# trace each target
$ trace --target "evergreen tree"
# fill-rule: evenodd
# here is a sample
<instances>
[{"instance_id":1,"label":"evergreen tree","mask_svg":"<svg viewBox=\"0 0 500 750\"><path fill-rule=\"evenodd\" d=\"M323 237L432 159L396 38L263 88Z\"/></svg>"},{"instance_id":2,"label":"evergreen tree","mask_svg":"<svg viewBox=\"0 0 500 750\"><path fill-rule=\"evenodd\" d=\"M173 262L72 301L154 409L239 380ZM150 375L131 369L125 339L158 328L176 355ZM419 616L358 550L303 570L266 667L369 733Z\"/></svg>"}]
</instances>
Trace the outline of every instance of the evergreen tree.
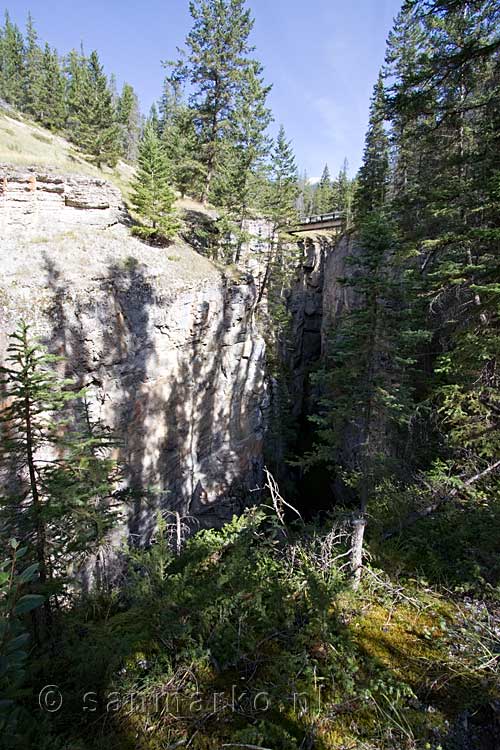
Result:
<instances>
[{"instance_id":1,"label":"evergreen tree","mask_svg":"<svg viewBox=\"0 0 500 750\"><path fill-rule=\"evenodd\" d=\"M385 115L384 104L384 86L381 72L374 89L370 110L368 130L366 136L363 163L358 176L358 183L356 197L356 213L358 220L375 210L383 207L386 201L389 181L389 141L384 126Z\"/></svg>"},{"instance_id":2,"label":"evergreen tree","mask_svg":"<svg viewBox=\"0 0 500 750\"><path fill-rule=\"evenodd\" d=\"M333 189L328 166L326 163L320 181L316 189L314 197L314 213L321 214L325 214L329 212L333 209L333 204L334 200L333 193Z\"/></svg>"},{"instance_id":3,"label":"evergreen tree","mask_svg":"<svg viewBox=\"0 0 500 750\"><path fill-rule=\"evenodd\" d=\"M167 75L165 80L163 94L160 103L160 114L159 129L165 148L173 183L183 197L188 194L194 197L202 196L205 171L199 156L199 146L194 117L194 112L184 103L179 83L173 83Z\"/></svg>"},{"instance_id":4,"label":"evergreen tree","mask_svg":"<svg viewBox=\"0 0 500 750\"><path fill-rule=\"evenodd\" d=\"M43 68L43 54L38 44L38 36L36 32L31 14L28 14L26 30L25 65L25 88L23 104L23 109L36 119L40 119L40 103L42 90Z\"/></svg>"},{"instance_id":5,"label":"evergreen tree","mask_svg":"<svg viewBox=\"0 0 500 750\"><path fill-rule=\"evenodd\" d=\"M22 34L17 25L12 23L7 10L5 13L5 20L2 37L2 42L0 48L1 53L0 68L1 73L0 82L0 96L15 107L22 108L25 95L24 84L25 79L24 60L24 43Z\"/></svg>"},{"instance_id":6,"label":"evergreen tree","mask_svg":"<svg viewBox=\"0 0 500 750\"><path fill-rule=\"evenodd\" d=\"M152 123L147 123L139 148L137 173L132 186L133 190L131 198L131 202L144 224L135 228L135 233L144 237L170 238L175 235L179 225L174 210L175 195L170 186L170 178L168 162L163 144Z\"/></svg>"},{"instance_id":7,"label":"evergreen tree","mask_svg":"<svg viewBox=\"0 0 500 750\"><path fill-rule=\"evenodd\" d=\"M51 50L48 44L46 44L42 58L41 73L41 82L38 107L39 105L38 117L39 121L46 127L53 130L60 130L64 125L66 117L65 108L65 80L60 65L58 55L56 50Z\"/></svg>"},{"instance_id":8,"label":"evergreen tree","mask_svg":"<svg viewBox=\"0 0 500 750\"><path fill-rule=\"evenodd\" d=\"M161 130L160 120L157 108L155 102L151 106L147 119L146 125L150 124L155 132L160 136Z\"/></svg>"},{"instance_id":9,"label":"evergreen tree","mask_svg":"<svg viewBox=\"0 0 500 750\"><path fill-rule=\"evenodd\" d=\"M162 140L165 145L165 150L173 183L183 198L186 194L197 198L202 195L204 182L205 172L203 165L199 159L198 141L192 109L182 103L175 112L168 125L163 125Z\"/></svg>"},{"instance_id":10,"label":"evergreen tree","mask_svg":"<svg viewBox=\"0 0 500 750\"><path fill-rule=\"evenodd\" d=\"M314 212L314 191L309 179L306 171L305 170L299 181L298 189L299 193L297 201L297 210L300 217L306 217L311 216Z\"/></svg>"},{"instance_id":11,"label":"evergreen tree","mask_svg":"<svg viewBox=\"0 0 500 750\"><path fill-rule=\"evenodd\" d=\"M0 418L2 438L0 445L0 460L7 477L2 498L2 523L0 529L3 540L15 536L34 550L43 592L49 596L61 590L70 564L74 567L102 540L114 518L108 507L115 467L107 455L111 443L109 434L97 425L91 425L86 413L84 419L78 420L79 426L71 427L68 405L84 398L84 394L75 390L72 381L61 380L52 368L60 358L51 356L37 343L30 338L28 326L22 323L10 339L6 364L1 370L1 385L6 404ZM46 604L47 621L50 617L50 597Z\"/></svg>"},{"instance_id":12,"label":"evergreen tree","mask_svg":"<svg viewBox=\"0 0 500 750\"><path fill-rule=\"evenodd\" d=\"M78 75L78 87L75 92L74 113L76 124L74 139L77 144L94 158L96 165L101 166L103 162L115 167L120 151L120 129L116 121L116 116L113 108L111 93L96 51L92 51L83 75Z\"/></svg>"},{"instance_id":13,"label":"evergreen tree","mask_svg":"<svg viewBox=\"0 0 500 750\"><path fill-rule=\"evenodd\" d=\"M178 113L183 104L183 100L181 87L178 81L172 81L170 77L166 76L164 80L162 95L159 104L159 114L160 130L163 135L174 123ZM169 137L165 137L166 142Z\"/></svg>"},{"instance_id":14,"label":"evergreen tree","mask_svg":"<svg viewBox=\"0 0 500 750\"><path fill-rule=\"evenodd\" d=\"M271 224L271 233L264 275L259 293L259 303L266 292L268 304L275 307L276 318L282 317L278 310L283 304L283 294L288 280L295 267L296 253L290 243L291 237L287 229L297 220L298 172L291 142L287 140L283 125L281 125L270 156L269 177L265 199L265 214Z\"/></svg>"},{"instance_id":15,"label":"evergreen tree","mask_svg":"<svg viewBox=\"0 0 500 750\"><path fill-rule=\"evenodd\" d=\"M245 74L245 83L235 100L235 111L230 143L226 144L226 152L222 167L214 180L213 191L215 202L225 210L225 220L229 222L227 228L234 245L233 261L238 262L243 242L248 239L244 227L245 219L249 218L251 207L257 202L260 184L256 176L262 167L270 145L270 140L265 133L272 118L269 110L265 104L270 88L264 85L261 66L255 62L251 62Z\"/></svg>"},{"instance_id":16,"label":"evergreen tree","mask_svg":"<svg viewBox=\"0 0 500 750\"><path fill-rule=\"evenodd\" d=\"M270 182L267 200L267 213L278 233L296 220L297 215L296 208L296 203L298 192L298 172L291 142L287 140L283 125L281 125L271 153L270 166Z\"/></svg>"},{"instance_id":17,"label":"evergreen tree","mask_svg":"<svg viewBox=\"0 0 500 750\"><path fill-rule=\"evenodd\" d=\"M74 133L78 132L81 126L81 104L83 92L84 81L87 75L87 59L84 54L83 49L79 52L73 48L67 57L65 62L66 84L66 91L65 96L67 113L66 128L69 132L70 138L75 139Z\"/></svg>"},{"instance_id":18,"label":"evergreen tree","mask_svg":"<svg viewBox=\"0 0 500 750\"><path fill-rule=\"evenodd\" d=\"M117 102L117 120L121 127L122 141L122 155L127 161L132 162L136 161L138 150L138 146L140 135L141 123L138 98L133 88L130 84L125 83L122 89L122 92Z\"/></svg>"},{"instance_id":19,"label":"evergreen tree","mask_svg":"<svg viewBox=\"0 0 500 750\"><path fill-rule=\"evenodd\" d=\"M352 225L354 196L357 182L348 178L348 162L345 158L343 164L336 179L333 182L332 188L333 196L333 204L334 210L339 212L343 215L345 229L350 229Z\"/></svg>"},{"instance_id":20,"label":"evergreen tree","mask_svg":"<svg viewBox=\"0 0 500 750\"><path fill-rule=\"evenodd\" d=\"M194 113L199 140L200 158L206 174L202 197L205 202L211 193L213 180L223 165L226 154L233 141L231 132L238 104L245 98L240 95L249 84L249 77L245 74L254 64L249 57L252 50L248 39L254 23L249 10L245 9L245 0L191 0L190 5L193 27L186 39L187 52L174 67L172 81L187 84L192 91L189 101Z\"/></svg>"}]
</instances>

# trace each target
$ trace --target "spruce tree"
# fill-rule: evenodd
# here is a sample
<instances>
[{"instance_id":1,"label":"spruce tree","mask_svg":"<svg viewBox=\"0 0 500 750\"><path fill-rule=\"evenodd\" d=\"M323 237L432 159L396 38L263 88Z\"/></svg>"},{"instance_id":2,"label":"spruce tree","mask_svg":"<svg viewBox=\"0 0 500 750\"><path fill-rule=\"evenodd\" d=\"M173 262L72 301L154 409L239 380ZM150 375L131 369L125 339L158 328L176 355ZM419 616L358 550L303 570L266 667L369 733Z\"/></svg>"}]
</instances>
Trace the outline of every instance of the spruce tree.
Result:
<instances>
[{"instance_id":1,"label":"spruce tree","mask_svg":"<svg viewBox=\"0 0 500 750\"><path fill-rule=\"evenodd\" d=\"M173 69L172 82L186 84L191 91L189 102L194 114L199 140L200 159L204 167L205 177L202 198L205 202L211 194L213 181L223 164L229 146L233 143L231 131L242 92L249 83L249 77L245 73L253 64L250 55L252 48L248 39L254 23L249 10L245 8L245 0L191 0L190 11L193 21L193 26L186 39L186 52Z\"/></svg>"},{"instance_id":2,"label":"spruce tree","mask_svg":"<svg viewBox=\"0 0 500 750\"><path fill-rule=\"evenodd\" d=\"M5 13L5 20L2 37L2 42L0 48L1 53L0 68L0 96L15 107L22 109L25 93L24 45L23 36L17 25L12 22L7 11Z\"/></svg>"},{"instance_id":3,"label":"spruce tree","mask_svg":"<svg viewBox=\"0 0 500 750\"><path fill-rule=\"evenodd\" d=\"M351 229L353 220L353 211L354 197L357 187L357 180L351 180L348 176L348 161L345 159L337 177L333 182L333 201L334 209L342 214L345 229Z\"/></svg>"},{"instance_id":4,"label":"spruce tree","mask_svg":"<svg viewBox=\"0 0 500 750\"><path fill-rule=\"evenodd\" d=\"M125 83L122 89L122 92L117 102L117 119L121 129L122 143L122 154L125 159L130 162L135 162L137 157L139 140L140 136L141 122L138 98L133 88L130 84Z\"/></svg>"},{"instance_id":5,"label":"spruce tree","mask_svg":"<svg viewBox=\"0 0 500 750\"><path fill-rule=\"evenodd\" d=\"M291 143L287 138L283 125L281 125L271 153L269 168L269 178L264 202L265 214L271 224L271 238L269 245L265 271L259 294L259 302L263 297L265 293L270 293L270 286L276 306L281 306L282 295L288 279L294 268L295 252L290 252L293 245L289 243L292 238L288 230L297 220L297 199L299 194L298 171Z\"/></svg>"},{"instance_id":6,"label":"spruce tree","mask_svg":"<svg viewBox=\"0 0 500 750\"><path fill-rule=\"evenodd\" d=\"M244 75L245 81L235 101L235 110L230 142L226 144L226 151L223 165L214 179L213 192L215 203L225 210L225 218L229 223L227 227L233 240L234 250L232 261L238 262L242 245L247 238L244 228L245 219L249 218L251 208L258 199L259 186L256 176L263 164L270 146L270 140L265 133L272 118L266 102L270 87L265 86L262 75L262 67L256 62L251 62Z\"/></svg>"},{"instance_id":7,"label":"spruce tree","mask_svg":"<svg viewBox=\"0 0 500 750\"><path fill-rule=\"evenodd\" d=\"M196 198L202 196L204 181L206 174L200 158L198 136L196 130L194 112L183 100L182 92L179 84L174 82L167 76L164 82L164 87L160 105L160 115L158 127L165 148L173 183L182 196L189 195Z\"/></svg>"},{"instance_id":8,"label":"spruce tree","mask_svg":"<svg viewBox=\"0 0 500 750\"><path fill-rule=\"evenodd\" d=\"M64 125L66 117L65 106L65 82L59 61L57 50L52 50L47 43L42 57L41 70L41 81L38 107L39 105L38 119L44 126L52 130L60 130Z\"/></svg>"},{"instance_id":9,"label":"spruce tree","mask_svg":"<svg viewBox=\"0 0 500 750\"><path fill-rule=\"evenodd\" d=\"M66 89L65 96L67 115L66 128L71 139L76 140L75 134L80 130L81 104L84 80L87 74L87 59L83 53L83 49L79 51L72 49L65 60L64 70L66 75Z\"/></svg>"},{"instance_id":10,"label":"spruce tree","mask_svg":"<svg viewBox=\"0 0 500 750\"><path fill-rule=\"evenodd\" d=\"M146 124L150 124L155 132L160 136L161 130L160 119L158 114L158 110L154 101L150 108L150 110L147 119Z\"/></svg>"},{"instance_id":11,"label":"spruce tree","mask_svg":"<svg viewBox=\"0 0 500 750\"><path fill-rule=\"evenodd\" d=\"M69 405L84 404L84 393L76 389L72 381L61 379L54 370L60 358L47 354L46 350L31 337L28 325L21 323L17 331L11 335L5 366L0 369L2 394L6 402L0 417L0 463L4 476L1 530L3 541L14 536L33 549L43 593L47 594L46 615L50 618L50 596L61 592L70 564L74 568L102 541L115 517L109 508L115 464L108 458L112 441L108 432L90 422L87 414L75 424Z\"/></svg>"},{"instance_id":12,"label":"spruce tree","mask_svg":"<svg viewBox=\"0 0 500 750\"><path fill-rule=\"evenodd\" d=\"M94 159L96 165L100 167L104 162L111 166L116 165L120 152L120 129L116 120L116 114L113 107L111 93L96 51L93 51L88 60L85 71L78 81L78 88L75 99L74 114L76 122L74 137L75 142Z\"/></svg>"},{"instance_id":13,"label":"spruce tree","mask_svg":"<svg viewBox=\"0 0 500 750\"><path fill-rule=\"evenodd\" d=\"M314 197L314 213L323 214L330 212L333 208L333 189L328 165L326 163L320 181L317 186Z\"/></svg>"},{"instance_id":14,"label":"spruce tree","mask_svg":"<svg viewBox=\"0 0 500 750\"><path fill-rule=\"evenodd\" d=\"M296 203L298 192L298 173L296 162L291 143L287 138L283 125L281 125L271 153L270 166L270 183L267 201L267 213L277 231L285 228L296 220Z\"/></svg>"},{"instance_id":15,"label":"spruce tree","mask_svg":"<svg viewBox=\"0 0 500 750\"><path fill-rule=\"evenodd\" d=\"M174 209L175 195L170 186L170 178L169 167L164 146L152 122L147 125L140 143L137 164L137 173L132 186L131 201L143 224L133 230L140 236L154 238L170 238L174 236L179 226Z\"/></svg>"},{"instance_id":16,"label":"spruce tree","mask_svg":"<svg viewBox=\"0 0 500 750\"><path fill-rule=\"evenodd\" d=\"M38 37L31 14L28 14L26 30L25 63L25 85L23 105L23 109L30 115L36 119L40 119L40 104L42 88L43 68L43 54L38 43Z\"/></svg>"},{"instance_id":17,"label":"spruce tree","mask_svg":"<svg viewBox=\"0 0 500 750\"><path fill-rule=\"evenodd\" d=\"M385 100L383 78L380 72L378 79L375 85L370 108L369 123L368 130L366 135L363 159L363 163L359 172L357 190L355 201L356 205L356 214L358 221L375 209L382 207L386 201L389 182L389 141L384 127L385 113Z\"/></svg>"}]
</instances>

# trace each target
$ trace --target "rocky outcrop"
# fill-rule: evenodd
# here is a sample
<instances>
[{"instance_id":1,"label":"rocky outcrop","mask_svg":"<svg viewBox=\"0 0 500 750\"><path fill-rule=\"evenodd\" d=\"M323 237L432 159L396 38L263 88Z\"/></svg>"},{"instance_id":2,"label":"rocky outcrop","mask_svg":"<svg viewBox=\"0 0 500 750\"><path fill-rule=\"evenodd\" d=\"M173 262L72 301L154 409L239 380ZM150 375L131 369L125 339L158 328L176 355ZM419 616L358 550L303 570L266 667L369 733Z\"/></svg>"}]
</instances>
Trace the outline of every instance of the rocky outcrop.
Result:
<instances>
[{"instance_id":1,"label":"rocky outcrop","mask_svg":"<svg viewBox=\"0 0 500 750\"><path fill-rule=\"evenodd\" d=\"M132 237L120 221L125 209L116 190L107 183L93 179L14 170L4 175L4 190L0 199L3 228L0 292L0 356L4 356L9 334L23 317L52 351L65 356L65 373L87 386L92 412L115 430L122 444L118 451L127 468L127 485L135 491L129 529L145 540L153 528L157 507L174 509L204 525L220 524L241 508L261 481L266 402L264 375L264 343L254 321L255 284L249 275L232 282L182 241L165 248L149 246Z\"/></svg>"},{"instance_id":2,"label":"rocky outcrop","mask_svg":"<svg viewBox=\"0 0 500 750\"><path fill-rule=\"evenodd\" d=\"M87 226L103 227L123 219L126 215L120 192L108 182L92 177L73 176L63 175L34 168L16 169L0 164L0 227L3 236L21 231L30 235L41 233L51 235L56 231Z\"/></svg>"}]
</instances>

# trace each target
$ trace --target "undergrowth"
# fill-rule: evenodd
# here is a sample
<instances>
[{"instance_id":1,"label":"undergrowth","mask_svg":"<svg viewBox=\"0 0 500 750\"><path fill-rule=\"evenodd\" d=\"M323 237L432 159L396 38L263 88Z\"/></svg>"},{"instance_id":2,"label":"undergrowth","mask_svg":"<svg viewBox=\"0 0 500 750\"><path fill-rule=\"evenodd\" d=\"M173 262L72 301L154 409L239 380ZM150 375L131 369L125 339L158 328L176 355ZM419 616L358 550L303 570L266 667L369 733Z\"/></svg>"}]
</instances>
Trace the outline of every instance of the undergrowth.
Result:
<instances>
[{"instance_id":1,"label":"undergrowth","mask_svg":"<svg viewBox=\"0 0 500 750\"><path fill-rule=\"evenodd\" d=\"M252 509L220 530L203 530L188 541L179 556L172 551L163 522L154 543L146 550L123 551L124 577L110 589L81 598L70 611L62 613L50 644L33 655L32 694L25 697L25 706L32 718L6 744L11 747L61 748L75 750L153 750L188 747L197 750L215 750L222 747L247 747L283 750L342 748L449 748L455 724L465 712L478 712L499 698L495 679L498 639L487 611L469 617L468 612L430 586L408 581L403 585L374 567L367 567L360 592L352 593L345 566L345 539L334 525L286 530L262 510ZM55 710L39 707L39 692L47 685L57 686L63 704Z\"/></svg>"}]
</instances>

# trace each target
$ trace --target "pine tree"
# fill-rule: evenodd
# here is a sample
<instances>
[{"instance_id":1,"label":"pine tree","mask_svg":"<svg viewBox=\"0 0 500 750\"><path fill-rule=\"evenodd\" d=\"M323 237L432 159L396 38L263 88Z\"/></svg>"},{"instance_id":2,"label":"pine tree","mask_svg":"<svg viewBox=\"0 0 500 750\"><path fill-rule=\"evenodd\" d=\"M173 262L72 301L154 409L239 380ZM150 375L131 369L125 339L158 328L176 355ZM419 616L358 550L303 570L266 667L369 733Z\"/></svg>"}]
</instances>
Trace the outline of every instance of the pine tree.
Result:
<instances>
[{"instance_id":1,"label":"pine tree","mask_svg":"<svg viewBox=\"0 0 500 750\"><path fill-rule=\"evenodd\" d=\"M326 163L320 181L316 189L314 197L314 213L321 214L325 214L329 212L333 209L333 204L334 200L333 193L333 188L328 165Z\"/></svg>"},{"instance_id":2,"label":"pine tree","mask_svg":"<svg viewBox=\"0 0 500 750\"><path fill-rule=\"evenodd\" d=\"M5 405L0 418L1 433L0 458L2 469L7 475L1 500L3 513L1 531L3 540L14 536L34 549L42 590L49 597L61 589L66 577L68 565L77 566L104 537L114 519L109 504L115 465L107 456L112 443L109 433L87 419L77 421L79 426L71 427L68 405L82 403L84 393L75 389L72 381L61 379L53 369L61 359L48 354L41 345L31 339L28 326L22 322L17 331L10 336L6 366L1 369L1 384ZM47 622L50 618L50 597L46 605Z\"/></svg>"},{"instance_id":3,"label":"pine tree","mask_svg":"<svg viewBox=\"0 0 500 750\"><path fill-rule=\"evenodd\" d=\"M25 65L25 87L23 103L23 109L36 119L40 119L40 103L42 87L42 82L43 54L38 44L38 36L36 32L31 14L28 14L26 30Z\"/></svg>"},{"instance_id":4,"label":"pine tree","mask_svg":"<svg viewBox=\"0 0 500 750\"><path fill-rule=\"evenodd\" d=\"M76 124L74 139L79 146L94 158L96 165L101 166L103 162L115 167L120 153L120 129L116 121L116 116L112 104L112 98L110 90L96 51L92 51L83 75L78 75L78 84L74 104L74 113Z\"/></svg>"},{"instance_id":5,"label":"pine tree","mask_svg":"<svg viewBox=\"0 0 500 750\"><path fill-rule=\"evenodd\" d=\"M84 54L83 49L79 52L73 48L66 58L64 67L66 75L66 90L65 97L67 113L66 128L70 136L74 141L75 137L74 134L80 130L81 104L84 81L87 74L87 59Z\"/></svg>"},{"instance_id":6,"label":"pine tree","mask_svg":"<svg viewBox=\"0 0 500 750\"><path fill-rule=\"evenodd\" d=\"M342 214L344 221L344 225L345 229L351 229L353 220L353 210L354 198L357 187L357 180L350 180L348 176L348 162L345 158L342 167L333 183L333 199L334 209Z\"/></svg>"},{"instance_id":7,"label":"pine tree","mask_svg":"<svg viewBox=\"0 0 500 750\"><path fill-rule=\"evenodd\" d=\"M135 233L142 237L161 238L170 238L174 236L179 226L174 209L175 195L170 186L170 178L168 162L163 144L152 123L147 123L139 148L137 174L132 185L133 189L131 202L144 224L135 228Z\"/></svg>"},{"instance_id":8,"label":"pine tree","mask_svg":"<svg viewBox=\"0 0 500 750\"><path fill-rule=\"evenodd\" d=\"M160 136L161 130L160 120L157 108L155 103L153 103L150 108L150 110L147 118L146 125L150 124L155 132Z\"/></svg>"},{"instance_id":9,"label":"pine tree","mask_svg":"<svg viewBox=\"0 0 500 750\"><path fill-rule=\"evenodd\" d=\"M287 140L283 125L281 125L271 154L270 165L270 184L267 202L267 213L271 219L277 231L284 229L296 219L296 202L298 191L298 172L291 142Z\"/></svg>"},{"instance_id":10,"label":"pine tree","mask_svg":"<svg viewBox=\"0 0 500 750\"><path fill-rule=\"evenodd\" d=\"M183 100L182 92L179 84L174 82L167 76L164 82L164 87L160 105L159 131L165 148L173 183L183 198L187 194L196 197L202 196L205 173L204 167L200 159L198 137L195 124L194 113Z\"/></svg>"},{"instance_id":11,"label":"pine tree","mask_svg":"<svg viewBox=\"0 0 500 750\"><path fill-rule=\"evenodd\" d=\"M66 117L65 106L65 80L60 65L58 55L56 50L51 50L48 44L46 44L42 58L41 69L41 77L39 99L38 107L39 105L38 120L46 127L53 130L61 130L64 125Z\"/></svg>"},{"instance_id":12,"label":"pine tree","mask_svg":"<svg viewBox=\"0 0 500 750\"><path fill-rule=\"evenodd\" d=\"M0 69L0 96L15 107L21 109L25 95L24 45L23 36L17 25L12 23L6 10L4 27L2 35Z\"/></svg>"},{"instance_id":13,"label":"pine tree","mask_svg":"<svg viewBox=\"0 0 500 750\"><path fill-rule=\"evenodd\" d=\"M168 125L164 125L162 131L162 140L165 146L165 150L173 183L182 196L189 195L196 198L202 196L205 173L203 165L199 158L198 139L195 126L193 112L188 106L180 104Z\"/></svg>"},{"instance_id":14,"label":"pine tree","mask_svg":"<svg viewBox=\"0 0 500 750\"><path fill-rule=\"evenodd\" d=\"M385 100L383 79L380 73L374 89L370 110L368 130L366 136L362 168L359 170L356 198L356 214L358 221L375 210L380 208L386 203L389 180L389 141L384 127L385 113Z\"/></svg>"},{"instance_id":15,"label":"pine tree","mask_svg":"<svg viewBox=\"0 0 500 750\"><path fill-rule=\"evenodd\" d=\"M397 222L402 252L416 281L409 299L413 314L423 318L432 347L422 348L418 355L427 362L428 376L417 380L421 405L431 417L420 429L426 441L413 441L412 450L420 456L420 469L427 471L427 513L441 506L451 490L463 493L464 498L475 491L491 495L498 491L498 472L494 471L500 443L497 363L500 344L498 305L498 192L494 186L499 175L497 162L500 85L496 34L497 10L492 2L452 3L441 0L406 1L390 36L387 58L387 75L392 84L387 93L387 113L390 119L393 172L390 209Z\"/></svg>"},{"instance_id":16,"label":"pine tree","mask_svg":"<svg viewBox=\"0 0 500 750\"><path fill-rule=\"evenodd\" d=\"M245 0L192 0L189 7L194 24L186 39L187 52L174 67L172 81L186 84L192 92L189 101L194 113L199 140L200 158L205 170L205 182L202 197L205 202L211 193L213 180L222 166L227 150L232 141L231 132L237 106L242 91L249 80L245 73L254 64L249 57L252 50L248 39L254 23L249 10L245 9Z\"/></svg>"},{"instance_id":17,"label":"pine tree","mask_svg":"<svg viewBox=\"0 0 500 750\"><path fill-rule=\"evenodd\" d=\"M162 135L167 132L174 123L178 113L183 104L183 99L181 87L179 81L171 80L170 76L166 76L163 85L163 90L159 105L159 114L160 130ZM168 135L164 139L168 141Z\"/></svg>"},{"instance_id":18,"label":"pine tree","mask_svg":"<svg viewBox=\"0 0 500 750\"><path fill-rule=\"evenodd\" d=\"M130 84L125 83L122 89L122 92L117 102L117 120L121 127L122 139L122 154L125 159L130 162L135 162L137 157L141 123L138 98L133 88Z\"/></svg>"},{"instance_id":19,"label":"pine tree","mask_svg":"<svg viewBox=\"0 0 500 750\"><path fill-rule=\"evenodd\" d=\"M226 144L226 150L223 165L213 182L213 193L216 204L224 209L227 228L233 241L234 249L232 260L238 262L243 242L248 239L244 229L244 222L249 216L251 207L258 199L258 182L255 178L263 164L270 146L270 140L265 133L272 118L269 110L265 104L270 88L264 85L261 66L255 62L251 62L245 74L245 83L235 100L235 110L230 142Z\"/></svg>"},{"instance_id":20,"label":"pine tree","mask_svg":"<svg viewBox=\"0 0 500 750\"><path fill-rule=\"evenodd\" d=\"M314 212L314 191L309 179L306 171L305 170L299 181L299 188L298 186L299 195L297 201L297 210L300 217L306 217L311 216Z\"/></svg>"},{"instance_id":21,"label":"pine tree","mask_svg":"<svg viewBox=\"0 0 500 750\"><path fill-rule=\"evenodd\" d=\"M298 171L291 143L287 139L283 125L281 125L271 153L269 169L269 179L264 203L265 207L265 214L271 223L271 239L269 245L265 271L259 294L259 303L266 292L269 300L273 298L276 308L281 307L283 294L289 275L294 269L294 253L288 254L292 247L290 243L291 237L288 231L289 227L297 220L297 200L299 192L298 181Z\"/></svg>"}]
</instances>

